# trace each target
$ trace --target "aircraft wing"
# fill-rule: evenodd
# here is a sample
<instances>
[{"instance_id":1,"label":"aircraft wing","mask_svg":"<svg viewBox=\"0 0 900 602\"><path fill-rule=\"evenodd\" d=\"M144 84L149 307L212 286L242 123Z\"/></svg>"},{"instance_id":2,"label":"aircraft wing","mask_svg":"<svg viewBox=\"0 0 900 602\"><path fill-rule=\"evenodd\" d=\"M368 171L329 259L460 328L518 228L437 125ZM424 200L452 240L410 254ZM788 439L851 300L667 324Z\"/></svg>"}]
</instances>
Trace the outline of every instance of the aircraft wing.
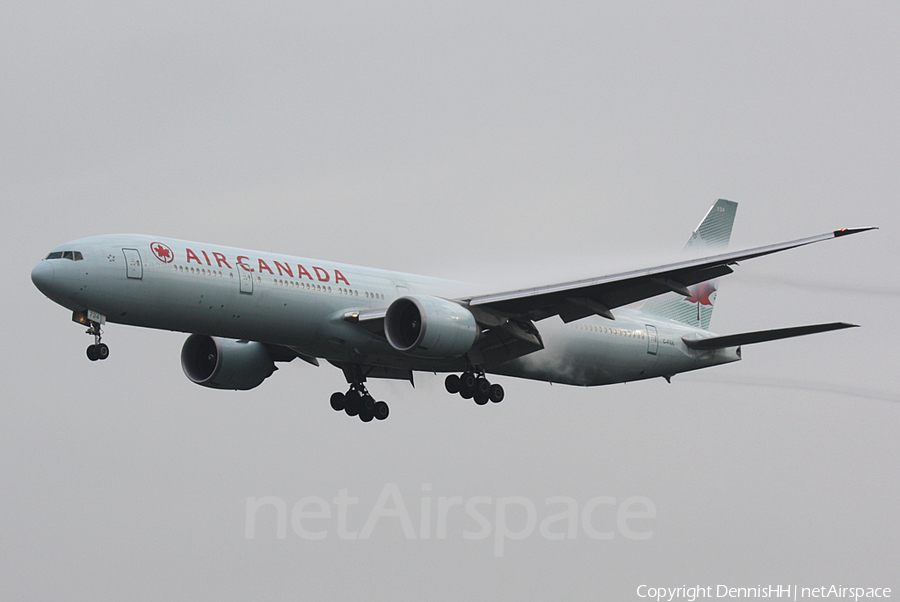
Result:
<instances>
[{"instance_id":1,"label":"aircraft wing","mask_svg":"<svg viewBox=\"0 0 900 602\"><path fill-rule=\"evenodd\" d=\"M460 301L473 308L482 308L490 313L527 320L540 320L559 314L566 323L595 314L614 319L610 310L671 291L690 296L687 287L731 273L731 266L746 260L822 241L870 230L875 228L849 228L802 239L633 271L564 283L467 298Z\"/></svg>"}]
</instances>

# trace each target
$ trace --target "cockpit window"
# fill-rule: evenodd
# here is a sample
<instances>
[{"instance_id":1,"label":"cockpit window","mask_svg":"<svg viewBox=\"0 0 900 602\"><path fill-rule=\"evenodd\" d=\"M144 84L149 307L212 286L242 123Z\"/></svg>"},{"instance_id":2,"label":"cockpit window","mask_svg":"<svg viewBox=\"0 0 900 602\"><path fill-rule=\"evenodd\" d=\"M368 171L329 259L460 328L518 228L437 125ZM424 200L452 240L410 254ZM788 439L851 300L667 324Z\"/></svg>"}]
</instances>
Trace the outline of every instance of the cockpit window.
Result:
<instances>
[{"instance_id":1,"label":"cockpit window","mask_svg":"<svg viewBox=\"0 0 900 602\"><path fill-rule=\"evenodd\" d=\"M83 256L81 252L77 251L58 251L52 252L45 258L47 259L67 259L75 261L83 260Z\"/></svg>"}]
</instances>

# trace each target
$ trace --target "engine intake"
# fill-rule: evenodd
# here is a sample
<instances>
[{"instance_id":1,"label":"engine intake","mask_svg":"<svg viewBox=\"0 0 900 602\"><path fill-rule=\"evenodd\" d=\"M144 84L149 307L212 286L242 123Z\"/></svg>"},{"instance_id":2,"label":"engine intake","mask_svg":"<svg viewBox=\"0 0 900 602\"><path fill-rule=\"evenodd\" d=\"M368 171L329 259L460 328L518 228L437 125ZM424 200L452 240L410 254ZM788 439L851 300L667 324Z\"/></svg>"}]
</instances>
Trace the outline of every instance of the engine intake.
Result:
<instances>
[{"instance_id":1,"label":"engine intake","mask_svg":"<svg viewBox=\"0 0 900 602\"><path fill-rule=\"evenodd\" d=\"M277 369L265 346L261 343L252 341L243 341L193 334L184 343L181 354L181 361L183 370L188 379L197 384L215 389L247 390L257 387Z\"/></svg>"},{"instance_id":2,"label":"engine intake","mask_svg":"<svg viewBox=\"0 0 900 602\"><path fill-rule=\"evenodd\" d=\"M419 356L447 358L460 357L470 350L477 339L480 332L475 319L470 311L457 303L436 297L415 295L400 297L390 305L384 318L384 330L388 341L395 350Z\"/></svg>"}]
</instances>

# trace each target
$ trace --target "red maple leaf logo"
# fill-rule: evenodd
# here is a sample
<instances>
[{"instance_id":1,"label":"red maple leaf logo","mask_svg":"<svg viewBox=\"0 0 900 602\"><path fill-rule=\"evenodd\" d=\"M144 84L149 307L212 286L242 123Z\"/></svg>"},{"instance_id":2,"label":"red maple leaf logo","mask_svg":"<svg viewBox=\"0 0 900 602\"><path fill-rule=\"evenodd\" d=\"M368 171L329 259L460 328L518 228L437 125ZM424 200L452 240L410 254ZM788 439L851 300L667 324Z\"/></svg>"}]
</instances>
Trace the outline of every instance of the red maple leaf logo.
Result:
<instances>
[{"instance_id":1,"label":"red maple leaf logo","mask_svg":"<svg viewBox=\"0 0 900 602\"><path fill-rule=\"evenodd\" d=\"M704 305L712 306L713 303L710 297L716 290L715 285L710 282L704 282L689 288L691 296L686 298L687 301L691 303L697 303Z\"/></svg>"},{"instance_id":2,"label":"red maple leaf logo","mask_svg":"<svg viewBox=\"0 0 900 602\"><path fill-rule=\"evenodd\" d=\"M174 255L171 249L166 244L155 242L151 244L151 249L156 258L165 263L169 263L173 261Z\"/></svg>"}]
</instances>

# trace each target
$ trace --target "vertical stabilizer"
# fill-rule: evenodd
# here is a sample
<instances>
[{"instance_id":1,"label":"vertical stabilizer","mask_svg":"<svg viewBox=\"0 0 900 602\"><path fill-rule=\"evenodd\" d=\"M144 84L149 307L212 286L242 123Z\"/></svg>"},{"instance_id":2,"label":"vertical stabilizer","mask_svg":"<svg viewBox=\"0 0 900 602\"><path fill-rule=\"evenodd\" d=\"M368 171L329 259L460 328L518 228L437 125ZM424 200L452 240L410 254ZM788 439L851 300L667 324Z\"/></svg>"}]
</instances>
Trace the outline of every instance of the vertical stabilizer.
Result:
<instances>
[{"instance_id":1,"label":"vertical stabilizer","mask_svg":"<svg viewBox=\"0 0 900 602\"><path fill-rule=\"evenodd\" d=\"M715 301L718 280L712 280L689 287L692 296L687 297L674 293L667 293L646 301L640 310L644 313L656 315L708 330ZM682 251L697 256L711 255L725 250L728 246L737 208L737 203L720 198L709 210L704 218L694 231Z\"/></svg>"}]
</instances>

